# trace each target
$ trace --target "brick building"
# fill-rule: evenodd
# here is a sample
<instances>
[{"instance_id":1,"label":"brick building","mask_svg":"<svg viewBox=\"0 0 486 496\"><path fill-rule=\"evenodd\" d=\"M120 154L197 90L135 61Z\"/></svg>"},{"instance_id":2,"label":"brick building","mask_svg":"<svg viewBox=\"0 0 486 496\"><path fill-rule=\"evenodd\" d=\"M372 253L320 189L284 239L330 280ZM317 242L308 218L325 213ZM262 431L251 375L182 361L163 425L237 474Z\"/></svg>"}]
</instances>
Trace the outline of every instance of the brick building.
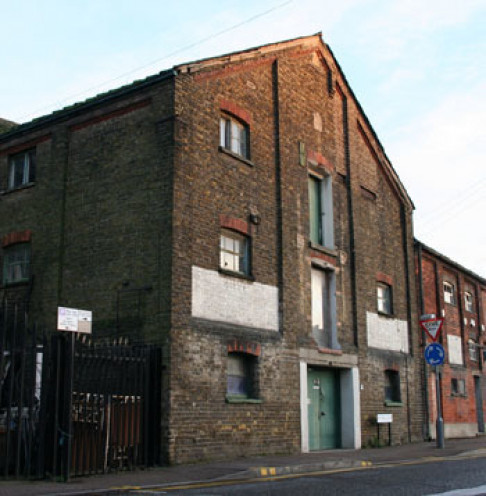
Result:
<instances>
[{"instance_id":1,"label":"brick building","mask_svg":"<svg viewBox=\"0 0 486 496\"><path fill-rule=\"evenodd\" d=\"M443 326L438 340L444 348L446 358L441 372L440 393L444 426L444 436L449 438L474 436L484 432L484 414L486 403L483 350L486 343L485 333L486 299L486 280L420 242L416 240L415 247L420 314L433 314L438 318L444 318ZM425 377L424 386L424 396L430 436L435 438L436 404L436 379L431 367L424 366ZM424 333L422 337L423 346L432 341Z\"/></svg>"},{"instance_id":2,"label":"brick building","mask_svg":"<svg viewBox=\"0 0 486 496\"><path fill-rule=\"evenodd\" d=\"M164 364L162 436L168 461L183 462L231 455L304 451L342 447L353 448L377 441L377 413L393 413L392 444L422 439L424 426L414 270L411 202L333 54L318 34L182 65L22 125L0 135L0 228L3 275L0 296L28 300L32 318L54 329L57 306L92 309L94 335L130 335L135 339L158 343L164 346Z\"/></svg>"}]
</instances>

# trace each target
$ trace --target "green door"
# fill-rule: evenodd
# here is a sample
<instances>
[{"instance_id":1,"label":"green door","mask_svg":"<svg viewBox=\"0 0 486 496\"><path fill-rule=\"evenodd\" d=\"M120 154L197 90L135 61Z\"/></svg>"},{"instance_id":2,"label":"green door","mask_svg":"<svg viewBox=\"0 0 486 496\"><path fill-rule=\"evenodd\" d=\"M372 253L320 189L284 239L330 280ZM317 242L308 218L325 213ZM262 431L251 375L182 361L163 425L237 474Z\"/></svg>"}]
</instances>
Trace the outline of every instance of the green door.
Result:
<instances>
[{"instance_id":1,"label":"green door","mask_svg":"<svg viewBox=\"0 0 486 496\"><path fill-rule=\"evenodd\" d=\"M339 374L337 370L333 369L314 369L308 368L308 413L309 435L309 450L315 450L330 449L340 447L340 415Z\"/></svg>"}]
</instances>

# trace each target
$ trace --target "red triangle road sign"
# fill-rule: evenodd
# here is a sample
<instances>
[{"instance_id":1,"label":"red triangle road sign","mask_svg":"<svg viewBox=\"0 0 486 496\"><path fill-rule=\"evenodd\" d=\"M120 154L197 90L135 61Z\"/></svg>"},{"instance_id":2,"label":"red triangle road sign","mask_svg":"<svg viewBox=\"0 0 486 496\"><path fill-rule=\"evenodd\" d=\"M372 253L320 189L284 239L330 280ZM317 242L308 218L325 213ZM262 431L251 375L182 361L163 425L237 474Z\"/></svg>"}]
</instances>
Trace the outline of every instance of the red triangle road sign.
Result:
<instances>
[{"instance_id":1,"label":"red triangle road sign","mask_svg":"<svg viewBox=\"0 0 486 496\"><path fill-rule=\"evenodd\" d=\"M429 319L420 321L420 325L432 340L434 342L436 342L440 333L443 323L444 319L440 318L436 319Z\"/></svg>"}]
</instances>

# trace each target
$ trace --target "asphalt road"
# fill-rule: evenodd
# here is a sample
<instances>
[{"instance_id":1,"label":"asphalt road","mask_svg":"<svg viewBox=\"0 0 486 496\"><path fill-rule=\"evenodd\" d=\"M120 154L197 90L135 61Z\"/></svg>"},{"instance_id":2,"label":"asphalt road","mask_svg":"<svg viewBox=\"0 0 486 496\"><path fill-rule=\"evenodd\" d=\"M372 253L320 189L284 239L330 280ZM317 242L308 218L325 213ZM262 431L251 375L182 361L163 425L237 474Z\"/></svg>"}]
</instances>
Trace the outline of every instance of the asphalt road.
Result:
<instances>
[{"instance_id":1,"label":"asphalt road","mask_svg":"<svg viewBox=\"0 0 486 496\"><path fill-rule=\"evenodd\" d=\"M486 458L458 458L451 461L418 462L409 463L405 462L387 466L374 467L358 470L337 471L317 474L308 474L268 480L260 479L237 484L209 483L188 489L180 488L169 488L132 492L132 495L158 495L187 496L191 495L206 496L222 495L227 496L249 496L253 495L276 496L303 496L332 495L347 496L384 495L388 496L415 495L425 496L440 494L450 496L459 496L486 495Z\"/></svg>"}]
</instances>

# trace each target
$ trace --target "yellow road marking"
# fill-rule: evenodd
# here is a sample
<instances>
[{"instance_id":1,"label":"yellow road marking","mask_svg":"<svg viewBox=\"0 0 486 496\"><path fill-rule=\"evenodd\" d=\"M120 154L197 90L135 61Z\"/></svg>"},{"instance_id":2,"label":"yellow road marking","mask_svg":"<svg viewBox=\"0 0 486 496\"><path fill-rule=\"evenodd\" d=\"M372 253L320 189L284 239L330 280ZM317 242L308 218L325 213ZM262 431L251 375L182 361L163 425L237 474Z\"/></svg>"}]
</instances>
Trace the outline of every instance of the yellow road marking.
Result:
<instances>
[{"instance_id":1,"label":"yellow road marking","mask_svg":"<svg viewBox=\"0 0 486 496\"><path fill-rule=\"evenodd\" d=\"M324 475L330 475L340 473L346 473L355 471L370 470L400 466L414 465L428 463L435 463L445 461L471 459L485 457L486 454L476 454L478 455L462 456L452 455L448 457L441 457L433 456L425 457L414 460L408 460L392 462L374 465L369 461L362 461L360 466L307 472L303 473L287 474L277 475L269 477L262 477L247 479L237 479L225 481L218 481L179 485L177 486L163 486L144 489L137 487L132 488L139 491L148 493L157 490L169 492L170 491L228 486L261 482L268 482L295 478L314 477ZM269 472L267 468L261 467L260 470L261 476L263 471Z\"/></svg>"}]
</instances>

